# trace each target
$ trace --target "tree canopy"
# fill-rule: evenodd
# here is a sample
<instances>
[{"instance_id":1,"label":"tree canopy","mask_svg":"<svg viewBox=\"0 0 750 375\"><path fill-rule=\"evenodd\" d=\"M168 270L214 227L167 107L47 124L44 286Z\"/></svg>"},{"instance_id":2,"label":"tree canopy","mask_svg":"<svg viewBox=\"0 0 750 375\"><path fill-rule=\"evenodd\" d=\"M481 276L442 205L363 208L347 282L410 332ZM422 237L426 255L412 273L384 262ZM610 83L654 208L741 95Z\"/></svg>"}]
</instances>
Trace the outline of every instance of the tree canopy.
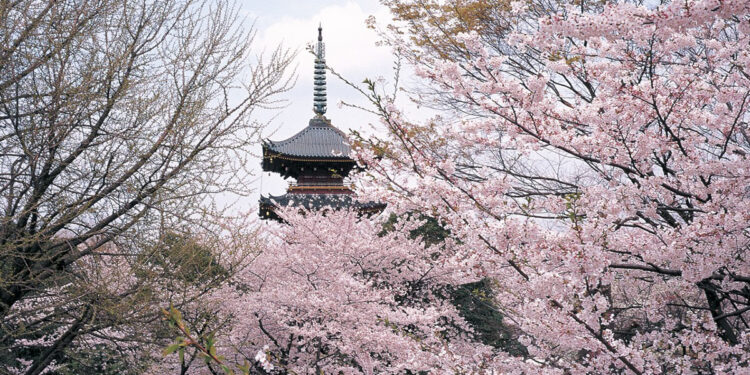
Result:
<instances>
[{"instance_id":1,"label":"tree canopy","mask_svg":"<svg viewBox=\"0 0 750 375\"><path fill-rule=\"evenodd\" d=\"M364 216L348 210L278 208L284 222L259 225L234 218L216 218L203 198L214 192L234 189L237 164L258 129L250 115L287 87L284 72L291 56L278 49L268 60L245 67L249 39L234 22L235 10L224 2L82 0L64 2L15 2L2 4L4 49L0 50L0 157L4 215L0 227L1 360L12 373L93 371L198 374L388 373L633 374L668 373L741 373L750 370L750 72L750 3L744 0L630 1L385 0L395 19L383 27L370 20L399 60L395 78L414 71L417 82L410 86L368 79L361 90L381 125L372 134L353 134L357 160L366 170L353 178L361 201L388 203L383 215ZM427 108L432 117L417 121L409 114ZM402 94L419 107L405 107Z\"/></svg>"},{"instance_id":2,"label":"tree canopy","mask_svg":"<svg viewBox=\"0 0 750 375\"><path fill-rule=\"evenodd\" d=\"M3 1L0 5L0 192L2 196L0 227L0 352L8 354L5 364L27 374L39 374L57 361L66 347L85 336L101 343L136 340L138 328L123 334L112 327L141 321L139 328L158 317L158 309L144 313L156 299L172 297L160 292L163 279L157 281L146 272L135 274L134 269L144 270L167 231L196 235L199 243L210 244L211 235L222 231L211 217L210 194L247 188L241 169L262 125L251 117L258 108L272 106L289 84L286 69L294 55L278 48L253 62L250 47L255 33L239 24L236 7L228 1L159 0L151 1L99 0L73 0L69 1ZM183 298L196 293L196 288L182 288Z\"/></svg>"},{"instance_id":3,"label":"tree canopy","mask_svg":"<svg viewBox=\"0 0 750 375\"><path fill-rule=\"evenodd\" d=\"M747 367L749 297L748 174L750 77L748 73L748 2L695 1L651 3L630 2L528 1L505 3L457 1L388 1L398 20L383 31L383 37L422 79L422 86L409 91L413 100L440 113L427 121L411 121L389 91L372 85L370 98L388 134L361 138L360 155L370 169L362 182L367 199L387 201L394 213L424 211L444 222L461 249L453 262L502 284L494 298L507 320L513 321L529 354L515 363L537 362L539 373L640 373L689 372L730 373ZM470 16L473 9L491 7L479 17Z\"/></svg>"}]
</instances>

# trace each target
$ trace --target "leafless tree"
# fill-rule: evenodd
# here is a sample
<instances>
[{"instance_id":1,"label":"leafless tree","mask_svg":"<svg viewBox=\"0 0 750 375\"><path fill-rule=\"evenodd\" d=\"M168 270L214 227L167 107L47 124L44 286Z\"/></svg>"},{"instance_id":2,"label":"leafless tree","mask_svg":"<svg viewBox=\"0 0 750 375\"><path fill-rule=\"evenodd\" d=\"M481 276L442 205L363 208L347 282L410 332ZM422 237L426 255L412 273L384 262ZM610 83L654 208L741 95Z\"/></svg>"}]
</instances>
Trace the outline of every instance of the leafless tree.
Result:
<instances>
[{"instance_id":1,"label":"leafless tree","mask_svg":"<svg viewBox=\"0 0 750 375\"><path fill-rule=\"evenodd\" d=\"M287 69L294 55L280 48L250 61L254 33L242 27L236 6L229 1L187 0L1 0L0 5L0 196L0 316L3 320L0 341L4 346L14 336L16 310L23 301L48 296L56 302L55 313L65 312L73 319L28 368L30 374L40 373L60 351L85 329L97 314L96 298L76 299L76 305L67 305L60 296L69 282L85 279L103 253L140 260L143 240L157 241L159 230L203 217L207 195L243 187L237 173L262 124L251 119L256 110L276 105L276 95L285 91L291 83Z\"/></svg>"}]
</instances>

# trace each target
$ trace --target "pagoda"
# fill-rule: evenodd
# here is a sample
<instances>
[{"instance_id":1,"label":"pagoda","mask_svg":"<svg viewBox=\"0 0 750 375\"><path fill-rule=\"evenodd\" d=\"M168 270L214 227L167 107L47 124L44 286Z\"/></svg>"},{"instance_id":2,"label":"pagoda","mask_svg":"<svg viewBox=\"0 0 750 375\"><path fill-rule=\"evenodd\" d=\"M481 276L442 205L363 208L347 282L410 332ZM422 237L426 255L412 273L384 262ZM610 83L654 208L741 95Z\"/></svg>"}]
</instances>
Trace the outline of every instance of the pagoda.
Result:
<instances>
[{"instance_id":1,"label":"pagoda","mask_svg":"<svg viewBox=\"0 0 750 375\"><path fill-rule=\"evenodd\" d=\"M322 38L322 27L319 26L317 43L315 49L313 104L314 116L305 128L288 139L280 141L265 140L262 145L263 158L262 163L263 171L274 172L286 179L293 178L285 195L264 197L260 197L260 215L262 219L279 219L275 212L276 207L294 206L310 210L325 208L337 209L345 207L353 207L363 213L381 211L384 205L358 202L353 199L354 193L350 187L345 184L345 179L351 171L357 168L356 162L350 157L351 148L345 133L333 126L330 120L325 117L327 106L326 90L325 53Z\"/></svg>"}]
</instances>

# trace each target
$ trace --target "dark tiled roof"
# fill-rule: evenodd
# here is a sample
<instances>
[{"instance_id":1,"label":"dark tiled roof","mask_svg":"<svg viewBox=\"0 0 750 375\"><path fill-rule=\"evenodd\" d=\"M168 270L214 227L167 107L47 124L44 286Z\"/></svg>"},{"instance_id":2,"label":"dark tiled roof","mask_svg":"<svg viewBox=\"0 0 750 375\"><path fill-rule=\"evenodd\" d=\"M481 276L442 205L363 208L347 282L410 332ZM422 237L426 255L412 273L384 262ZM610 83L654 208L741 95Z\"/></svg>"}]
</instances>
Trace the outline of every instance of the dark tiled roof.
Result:
<instances>
[{"instance_id":1,"label":"dark tiled roof","mask_svg":"<svg viewBox=\"0 0 750 375\"><path fill-rule=\"evenodd\" d=\"M351 149L346 136L342 131L332 126L327 119L320 117L316 117L311 119L307 127L293 136L285 140L276 142L272 141L267 141L263 146L276 153L292 156L306 157L335 158L348 159Z\"/></svg>"},{"instance_id":2,"label":"dark tiled roof","mask_svg":"<svg viewBox=\"0 0 750 375\"><path fill-rule=\"evenodd\" d=\"M355 200L350 194L286 194L279 196L260 197L260 202L261 206L274 206L285 207L290 205L296 207L303 207L310 210L319 209L325 207L336 209L344 208L348 207L358 209L371 209L383 208L383 204L372 202L362 202Z\"/></svg>"}]
</instances>

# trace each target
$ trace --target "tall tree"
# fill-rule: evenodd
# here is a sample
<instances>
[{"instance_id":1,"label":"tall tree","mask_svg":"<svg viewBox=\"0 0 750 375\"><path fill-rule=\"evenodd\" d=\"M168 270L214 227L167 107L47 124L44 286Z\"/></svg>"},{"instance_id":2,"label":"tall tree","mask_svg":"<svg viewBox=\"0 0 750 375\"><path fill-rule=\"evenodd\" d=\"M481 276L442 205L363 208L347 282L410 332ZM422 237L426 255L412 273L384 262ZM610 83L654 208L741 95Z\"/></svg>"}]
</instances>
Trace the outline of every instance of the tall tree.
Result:
<instances>
[{"instance_id":1,"label":"tall tree","mask_svg":"<svg viewBox=\"0 0 750 375\"><path fill-rule=\"evenodd\" d=\"M194 356L205 357L193 342L205 349L213 345L215 360L210 357L207 364L217 371L223 365L233 368L246 362L252 373L361 373L365 374L431 371L444 368L459 373L479 372L492 367L509 371L518 367L505 367L507 355L481 343L465 320L445 296L445 286L477 280L446 261L455 247L451 239L437 244L421 236L412 236L413 230L423 225L425 221L411 220L389 221L390 231L382 230L389 217L362 217L355 211L297 213L295 208L278 211L288 224L271 223L267 228L263 249L253 261L221 288L212 292L209 300L218 317L228 319L227 326L212 332L192 335L190 339L177 339L184 349L183 355L172 354L152 369L153 373L176 372L190 364L190 373L211 373L202 360L193 361ZM187 327L191 326L190 319L182 319Z\"/></svg>"},{"instance_id":2,"label":"tall tree","mask_svg":"<svg viewBox=\"0 0 750 375\"><path fill-rule=\"evenodd\" d=\"M521 340L531 358L518 357L517 364L535 361L539 373L643 373L686 372L731 373L750 367L750 258L749 138L748 133L750 9L746 1L701 0L642 4L638 2L535 1L503 3L480 0L435 1L388 1L398 19L383 36L414 68L424 85L413 97L418 103L443 111L426 122L410 121L391 96L370 84L372 103L381 116L387 134L363 140L359 150L370 171L362 180L367 199L386 201L395 212L425 211L445 222L459 249L453 262L466 270L498 280L495 298L505 317L524 333ZM481 18L462 19L463 9L489 8Z\"/></svg>"},{"instance_id":3,"label":"tall tree","mask_svg":"<svg viewBox=\"0 0 750 375\"><path fill-rule=\"evenodd\" d=\"M28 373L38 373L97 316L99 298L65 298L65 292L78 282L88 283L89 271L95 275L103 256L121 256L131 269L148 256L133 256L157 241L163 228L175 228L204 216L206 195L240 187L243 158L261 126L251 119L255 110L273 104L274 96L289 87L285 72L293 56L280 48L254 62L248 60L254 33L239 24L236 9L229 1L176 0L106 0L32 1L3 1L0 6L0 168L1 213L0 226L0 340L6 345L18 337L18 305L34 299L35 310L54 314L40 319L47 322L64 312L68 324L28 368Z\"/></svg>"}]
</instances>

